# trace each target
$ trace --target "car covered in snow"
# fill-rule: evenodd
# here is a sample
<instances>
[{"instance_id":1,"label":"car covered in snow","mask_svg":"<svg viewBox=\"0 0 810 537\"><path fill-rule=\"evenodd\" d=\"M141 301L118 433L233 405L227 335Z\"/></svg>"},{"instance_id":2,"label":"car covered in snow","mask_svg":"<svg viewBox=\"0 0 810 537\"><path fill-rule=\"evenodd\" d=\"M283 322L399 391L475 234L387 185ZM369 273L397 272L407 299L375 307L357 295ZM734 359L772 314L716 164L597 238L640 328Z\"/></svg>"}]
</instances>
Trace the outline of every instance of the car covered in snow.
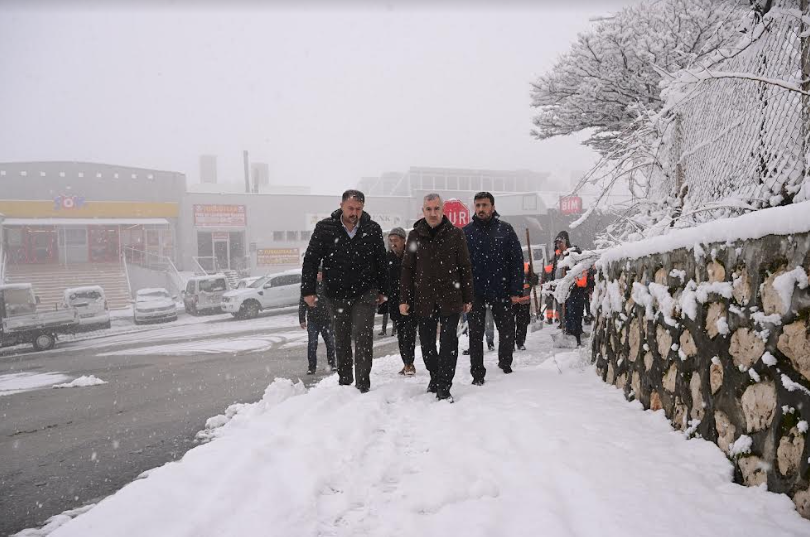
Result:
<instances>
[{"instance_id":1,"label":"car covered in snow","mask_svg":"<svg viewBox=\"0 0 810 537\"><path fill-rule=\"evenodd\" d=\"M16 284L0 284L0 347L29 343L38 351L51 349L55 344L58 333L73 333L79 325L79 319L77 310L72 308L43 311L39 311L38 306L40 299L34 293L32 283L18 283Z\"/></svg>"},{"instance_id":2,"label":"car covered in snow","mask_svg":"<svg viewBox=\"0 0 810 537\"><path fill-rule=\"evenodd\" d=\"M110 315L107 302L103 288L99 286L83 286L65 289L63 293L63 304L65 308L74 308L78 311L80 330L90 330L106 328L110 328L111 324Z\"/></svg>"},{"instance_id":3,"label":"car covered in snow","mask_svg":"<svg viewBox=\"0 0 810 537\"><path fill-rule=\"evenodd\" d=\"M253 277L240 278L237 282L236 289L241 289L245 288L249 286L256 281L262 278L264 276L251 276Z\"/></svg>"},{"instance_id":4,"label":"car covered in snow","mask_svg":"<svg viewBox=\"0 0 810 537\"><path fill-rule=\"evenodd\" d=\"M165 288L145 288L137 291L135 300L133 302L133 319L135 324L140 324L144 322L157 321L173 321L177 319L177 307L175 303L176 296L172 296Z\"/></svg>"},{"instance_id":5,"label":"car covered in snow","mask_svg":"<svg viewBox=\"0 0 810 537\"><path fill-rule=\"evenodd\" d=\"M192 315L196 315L204 312L220 312L223 294L231 288L227 278L224 274L212 274L214 275L194 276L187 281L186 287L182 294L186 312Z\"/></svg>"},{"instance_id":6,"label":"car covered in snow","mask_svg":"<svg viewBox=\"0 0 810 537\"><path fill-rule=\"evenodd\" d=\"M222 297L222 310L230 313L237 318L255 318L261 310L271 308L298 305L300 297L301 269L295 269L289 271L264 276L255 281L247 287L227 292Z\"/></svg>"}]
</instances>

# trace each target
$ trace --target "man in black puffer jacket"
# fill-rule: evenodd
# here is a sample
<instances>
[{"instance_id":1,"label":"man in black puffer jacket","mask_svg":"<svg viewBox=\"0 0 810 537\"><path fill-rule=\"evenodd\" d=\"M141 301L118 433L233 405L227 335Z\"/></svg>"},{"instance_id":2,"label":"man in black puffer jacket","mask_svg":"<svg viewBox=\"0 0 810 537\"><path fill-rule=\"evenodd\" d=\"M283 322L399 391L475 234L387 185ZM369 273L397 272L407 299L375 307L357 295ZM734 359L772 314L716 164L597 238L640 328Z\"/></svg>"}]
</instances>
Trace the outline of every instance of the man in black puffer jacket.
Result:
<instances>
[{"instance_id":1,"label":"man in black puffer jacket","mask_svg":"<svg viewBox=\"0 0 810 537\"><path fill-rule=\"evenodd\" d=\"M511 373L514 347L515 329L512 304L519 301L523 288L523 253L517 236L511 225L500 220L494 206L494 196L488 192L479 192L474 196L475 212L472 222L464 227L472 268L474 284L474 299L471 313L468 315L471 371L474 385L483 385L486 372L483 362L483 345L486 305L490 306L499 335L498 342L498 364L504 373Z\"/></svg>"},{"instance_id":2,"label":"man in black puffer jacket","mask_svg":"<svg viewBox=\"0 0 810 537\"><path fill-rule=\"evenodd\" d=\"M325 289L334 323L337 365L340 385L350 385L353 381L362 394L369 390L373 350L373 324L377 306L386 300L388 285L386 254L381 227L364 212L364 194L356 190L348 190L343 194L340 208L329 217L317 223L303 260L301 294L308 307L314 307L316 303L316 281L319 264L323 263L323 277ZM354 377L353 368L352 337L354 333L355 338Z\"/></svg>"}]
</instances>

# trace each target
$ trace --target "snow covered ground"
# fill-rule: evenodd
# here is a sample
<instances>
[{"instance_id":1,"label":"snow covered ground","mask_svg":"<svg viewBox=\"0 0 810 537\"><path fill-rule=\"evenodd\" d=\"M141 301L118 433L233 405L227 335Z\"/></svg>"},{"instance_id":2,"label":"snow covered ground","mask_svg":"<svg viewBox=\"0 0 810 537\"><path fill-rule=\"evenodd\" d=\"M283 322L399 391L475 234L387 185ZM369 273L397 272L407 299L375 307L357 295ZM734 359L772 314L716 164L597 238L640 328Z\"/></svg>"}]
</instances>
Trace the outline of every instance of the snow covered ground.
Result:
<instances>
[{"instance_id":1,"label":"snow covered ground","mask_svg":"<svg viewBox=\"0 0 810 537\"><path fill-rule=\"evenodd\" d=\"M601 381L575 350L550 355L550 328L530 335L528 351L516 354L515 373L507 376L496 369L494 353L487 353L488 380L484 387L470 386L469 360L461 355L454 388L455 404L440 402L425 392L427 377L419 359L415 378L400 378L398 355L375 360L370 393L338 386L335 374L308 390L302 384L279 379L269 386L261 402L235 405L209 421L212 440L188 452L182 459L153 470L90 509L57 516L43 530L27 530L17 535L62 537L123 536L223 536L252 535L307 536L517 535L574 536L679 535L698 536L739 535L768 537L810 535L810 521L800 519L788 497L731 483L732 465L713 443L688 439L672 429L662 412L643 411L639 404L626 402L621 392Z\"/></svg>"}]
</instances>

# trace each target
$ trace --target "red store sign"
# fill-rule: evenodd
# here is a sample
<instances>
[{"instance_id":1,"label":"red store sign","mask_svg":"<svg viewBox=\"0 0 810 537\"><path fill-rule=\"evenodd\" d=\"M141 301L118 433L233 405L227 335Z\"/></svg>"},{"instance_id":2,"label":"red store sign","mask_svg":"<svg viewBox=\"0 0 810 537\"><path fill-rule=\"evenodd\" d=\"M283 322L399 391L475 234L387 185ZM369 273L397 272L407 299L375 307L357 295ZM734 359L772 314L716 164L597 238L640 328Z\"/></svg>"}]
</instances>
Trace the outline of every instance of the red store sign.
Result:
<instances>
[{"instance_id":1,"label":"red store sign","mask_svg":"<svg viewBox=\"0 0 810 537\"><path fill-rule=\"evenodd\" d=\"M198 204L193 205L194 221L195 227L246 227L246 210L244 205L235 205L213 204L208 205Z\"/></svg>"},{"instance_id":2,"label":"red store sign","mask_svg":"<svg viewBox=\"0 0 810 537\"><path fill-rule=\"evenodd\" d=\"M566 196L560 198L560 211L562 215L576 215L582 213L582 199L577 196Z\"/></svg>"}]
</instances>

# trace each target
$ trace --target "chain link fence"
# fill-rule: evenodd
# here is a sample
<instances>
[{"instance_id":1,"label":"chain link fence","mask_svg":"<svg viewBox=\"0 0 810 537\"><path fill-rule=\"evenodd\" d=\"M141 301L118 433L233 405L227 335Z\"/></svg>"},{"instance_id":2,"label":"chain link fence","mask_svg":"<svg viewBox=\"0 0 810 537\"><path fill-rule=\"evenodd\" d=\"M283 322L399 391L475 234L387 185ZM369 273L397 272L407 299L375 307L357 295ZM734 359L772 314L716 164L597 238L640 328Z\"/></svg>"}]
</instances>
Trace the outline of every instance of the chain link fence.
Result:
<instances>
[{"instance_id":1,"label":"chain link fence","mask_svg":"<svg viewBox=\"0 0 810 537\"><path fill-rule=\"evenodd\" d=\"M699 80L673 110L672 132L665 143L670 154L665 190L682 198L682 217L698 222L713 219L720 211L731 215L746 206L760 208L810 200L810 176L808 171L810 110L810 55L808 49L810 38L810 14L807 0L774 0L767 12L763 13L744 44L733 54L705 71L694 73Z\"/></svg>"}]
</instances>

